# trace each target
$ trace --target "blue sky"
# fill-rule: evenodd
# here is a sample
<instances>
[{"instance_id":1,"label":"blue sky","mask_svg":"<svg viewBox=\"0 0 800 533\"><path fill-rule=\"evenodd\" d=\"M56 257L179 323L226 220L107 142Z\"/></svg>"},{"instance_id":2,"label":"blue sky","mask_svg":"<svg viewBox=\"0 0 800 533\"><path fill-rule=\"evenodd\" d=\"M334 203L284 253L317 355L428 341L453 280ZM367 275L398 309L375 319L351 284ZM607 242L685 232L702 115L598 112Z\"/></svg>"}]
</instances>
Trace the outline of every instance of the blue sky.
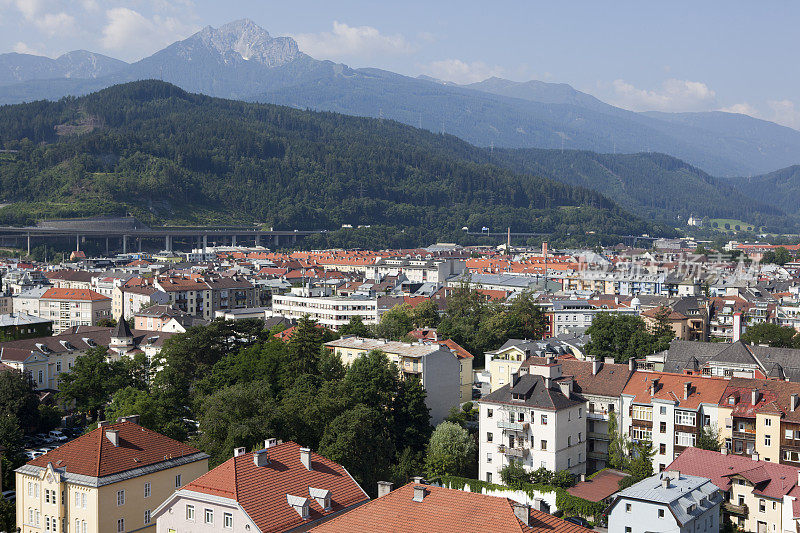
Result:
<instances>
[{"instance_id":1,"label":"blue sky","mask_svg":"<svg viewBox=\"0 0 800 533\"><path fill-rule=\"evenodd\" d=\"M161 0L0 0L0 52L19 51L54 57L72 49L86 49L130 61L137 60L208 25L216 26L247 16L273 34L295 36L302 50L317 58L335 60L354 66L373 66L411 75L426 74L464 84L494 75L521 81L531 79L567 83L600 99L633 110L696 111L720 109L746 113L800 129L800 70L796 66L800 2L787 1L604 1L423 1L383 2L377 1Z\"/></svg>"}]
</instances>

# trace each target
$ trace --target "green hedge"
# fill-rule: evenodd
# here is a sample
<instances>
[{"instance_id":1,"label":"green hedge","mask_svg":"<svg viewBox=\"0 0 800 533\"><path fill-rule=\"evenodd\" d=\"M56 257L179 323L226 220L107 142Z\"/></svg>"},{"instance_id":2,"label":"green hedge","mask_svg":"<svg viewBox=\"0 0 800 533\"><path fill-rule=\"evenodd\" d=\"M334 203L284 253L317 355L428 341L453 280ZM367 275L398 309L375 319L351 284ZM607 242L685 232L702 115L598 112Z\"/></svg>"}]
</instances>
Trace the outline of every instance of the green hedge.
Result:
<instances>
[{"instance_id":1,"label":"green hedge","mask_svg":"<svg viewBox=\"0 0 800 533\"><path fill-rule=\"evenodd\" d=\"M593 502L570 494L566 489L550 485L524 483L518 488L514 488L479 480L453 476L442 476L437 479L430 480L455 489L462 490L469 484L470 492L480 493L484 490L520 490L532 498L537 497L537 493L556 493L556 508L568 516L576 515L586 518L592 518L597 522L603 520L606 506L603 502Z\"/></svg>"}]
</instances>

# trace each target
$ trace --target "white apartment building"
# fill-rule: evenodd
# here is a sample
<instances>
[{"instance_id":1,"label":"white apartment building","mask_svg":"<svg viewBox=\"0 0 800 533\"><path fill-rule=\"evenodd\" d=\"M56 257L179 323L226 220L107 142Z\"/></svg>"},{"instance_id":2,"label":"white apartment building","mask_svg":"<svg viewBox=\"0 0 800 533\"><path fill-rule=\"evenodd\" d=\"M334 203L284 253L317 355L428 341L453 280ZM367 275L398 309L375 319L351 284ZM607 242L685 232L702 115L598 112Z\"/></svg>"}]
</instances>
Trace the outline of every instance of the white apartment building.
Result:
<instances>
[{"instance_id":1,"label":"white apartment building","mask_svg":"<svg viewBox=\"0 0 800 533\"><path fill-rule=\"evenodd\" d=\"M461 259L428 260L424 259L392 258L378 259L375 264L365 265L363 269L365 278L381 280L387 276L393 276L404 275L410 282L429 283L444 283L448 278L462 274L466 268L466 262Z\"/></svg>"},{"instance_id":2,"label":"white apartment building","mask_svg":"<svg viewBox=\"0 0 800 533\"><path fill-rule=\"evenodd\" d=\"M461 396L461 363L459 354L438 343L408 343L356 337L347 337L326 343L326 347L334 351L341 359L344 364L349 366L358 358L375 349L386 354L390 361L395 363L403 379L418 378L426 391L426 404L429 409L432 423L436 425L447 417L451 408L459 405Z\"/></svg>"},{"instance_id":3,"label":"white apartment building","mask_svg":"<svg viewBox=\"0 0 800 533\"><path fill-rule=\"evenodd\" d=\"M530 472L542 467L552 471L568 470L575 474L586 473L586 401L573 392L573 381L571 377L562 377L560 366L552 360L549 364L530 369L537 374L525 374L515 377L513 381L479 401L479 478L491 482L500 482L500 469L514 461L519 463Z\"/></svg>"},{"instance_id":4,"label":"white apartment building","mask_svg":"<svg viewBox=\"0 0 800 533\"><path fill-rule=\"evenodd\" d=\"M42 294L38 301L38 309L29 311L29 314L52 320L54 333L58 334L74 326L85 326L96 325L100 320L111 318L111 299L89 289L78 289L50 288Z\"/></svg>"},{"instance_id":5,"label":"white apartment building","mask_svg":"<svg viewBox=\"0 0 800 533\"><path fill-rule=\"evenodd\" d=\"M272 298L272 312L274 316L282 316L289 319L298 319L305 316L315 320L321 325L335 331L350 321L353 316L360 316L364 324L377 324L379 320L378 301L374 298L356 296L348 297L308 297L292 294L276 295Z\"/></svg>"}]
</instances>

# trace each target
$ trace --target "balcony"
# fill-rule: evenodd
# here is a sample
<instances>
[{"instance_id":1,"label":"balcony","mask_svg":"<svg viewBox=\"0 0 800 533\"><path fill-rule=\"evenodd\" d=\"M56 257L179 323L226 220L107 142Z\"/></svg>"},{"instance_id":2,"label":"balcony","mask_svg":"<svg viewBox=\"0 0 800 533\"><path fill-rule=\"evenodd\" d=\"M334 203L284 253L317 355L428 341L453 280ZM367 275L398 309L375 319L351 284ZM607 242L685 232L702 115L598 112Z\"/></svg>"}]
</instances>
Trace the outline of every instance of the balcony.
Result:
<instances>
[{"instance_id":1,"label":"balcony","mask_svg":"<svg viewBox=\"0 0 800 533\"><path fill-rule=\"evenodd\" d=\"M525 448L511 447L504 445L500 445L498 448L500 453L510 457L522 458L528 455L529 449Z\"/></svg>"},{"instance_id":2,"label":"balcony","mask_svg":"<svg viewBox=\"0 0 800 533\"><path fill-rule=\"evenodd\" d=\"M587 411L587 418L591 419L600 420L608 420L609 416L609 411L605 409L599 409L595 408L595 409Z\"/></svg>"},{"instance_id":3,"label":"balcony","mask_svg":"<svg viewBox=\"0 0 800 533\"><path fill-rule=\"evenodd\" d=\"M756 434L755 430L751 430L745 429L744 431L740 431L736 430L732 431L732 437L736 439L756 440Z\"/></svg>"},{"instance_id":4,"label":"balcony","mask_svg":"<svg viewBox=\"0 0 800 533\"><path fill-rule=\"evenodd\" d=\"M589 431L587 435L589 439L608 441L612 440L611 439L607 433L602 433Z\"/></svg>"},{"instance_id":5,"label":"balcony","mask_svg":"<svg viewBox=\"0 0 800 533\"><path fill-rule=\"evenodd\" d=\"M740 505L733 504L732 502L727 501L722 503L722 507L725 512L731 515L739 516L747 518L748 514L748 509L746 504Z\"/></svg>"},{"instance_id":6,"label":"balcony","mask_svg":"<svg viewBox=\"0 0 800 533\"><path fill-rule=\"evenodd\" d=\"M501 429L516 431L525 431L529 426L529 422L514 422L506 420L499 420L497 423L497 427Z\"/></svg>"}]
</instances>

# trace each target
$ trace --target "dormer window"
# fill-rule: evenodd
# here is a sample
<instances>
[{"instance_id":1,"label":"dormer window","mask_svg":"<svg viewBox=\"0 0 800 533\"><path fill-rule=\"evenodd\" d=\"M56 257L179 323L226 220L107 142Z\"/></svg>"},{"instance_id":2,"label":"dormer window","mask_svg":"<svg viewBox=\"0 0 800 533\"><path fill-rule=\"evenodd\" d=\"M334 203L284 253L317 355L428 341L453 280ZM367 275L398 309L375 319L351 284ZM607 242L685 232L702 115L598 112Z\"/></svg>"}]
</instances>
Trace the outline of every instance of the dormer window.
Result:
<instances>
[{"instance_id":1,"label":"dormer window","mask_svg":"<svg viewBox=\"0 0 800 533\"><path fill-rule=\"evenodd\" d=\"M323 489L318 489L309 487L309 494L323 510L327 511L331 509L331 494L329 490Z\"/></svg>"},{"instance_id":2,"label":"dormer window","mask_svg":"<svg viewBox=\"0 0 800 533\"><path fill-rule=\"evenodd\" d=\"M304 520L309 518L309 500L306 498L287 494L287 502L299 515Z\"/></svg>"}]
</instances>

